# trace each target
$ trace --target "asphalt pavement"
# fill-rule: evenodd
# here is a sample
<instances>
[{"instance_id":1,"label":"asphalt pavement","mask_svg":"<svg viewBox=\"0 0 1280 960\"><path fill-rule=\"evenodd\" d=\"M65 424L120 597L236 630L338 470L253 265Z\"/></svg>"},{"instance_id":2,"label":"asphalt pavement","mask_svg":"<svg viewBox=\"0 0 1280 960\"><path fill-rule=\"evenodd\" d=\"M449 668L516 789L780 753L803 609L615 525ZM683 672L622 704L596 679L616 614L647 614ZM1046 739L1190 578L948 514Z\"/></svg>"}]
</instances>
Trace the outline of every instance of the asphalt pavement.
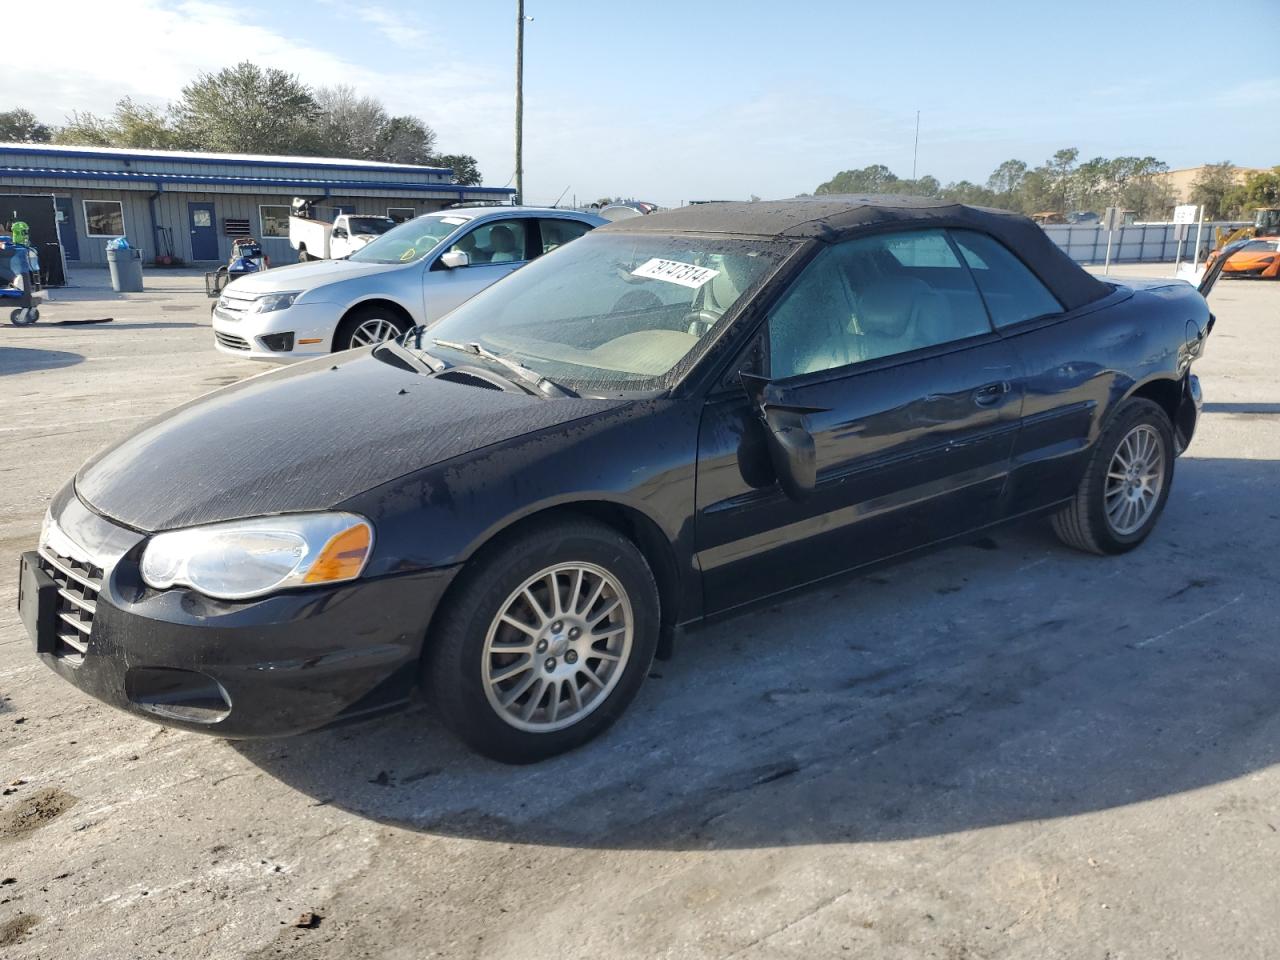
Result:
<instances>
[{"instance_id":1,"label":"asphalt pavement","mask_svg":"<svg viewBox=\"0 0 1280 960\"><path fill-rule=\"evenodd\" d=\"M1207 402L1197 437L1179 463L1162 525L1138 552L1105 560L1066 550L1041 523L1022 524L922 558L851 577L690 635L675 660L659 663L632 709L609 735L579 751L533 767L507 768L467 753L419 706L396 716L290 739L236 744L162 728L103 706L62 681L35 659L16 612L16 556L34 545L47 500L89 455L164 409L263 369L215 353L201 281L194 273L149 271L147 293L111 297L103 273L80 271L31 328L0 327L0 811L0 956L7 958L707 958L1094 958L1098 960L1274 958L1280 943L1280 425L1280 283L1221 282L1211 301L1220 321L1198 366ZM1120 275L1167 275L1171 265L1116 268ZM108 316L112 324L61 327L53 321Z\"/></svg>"}]
</instances>

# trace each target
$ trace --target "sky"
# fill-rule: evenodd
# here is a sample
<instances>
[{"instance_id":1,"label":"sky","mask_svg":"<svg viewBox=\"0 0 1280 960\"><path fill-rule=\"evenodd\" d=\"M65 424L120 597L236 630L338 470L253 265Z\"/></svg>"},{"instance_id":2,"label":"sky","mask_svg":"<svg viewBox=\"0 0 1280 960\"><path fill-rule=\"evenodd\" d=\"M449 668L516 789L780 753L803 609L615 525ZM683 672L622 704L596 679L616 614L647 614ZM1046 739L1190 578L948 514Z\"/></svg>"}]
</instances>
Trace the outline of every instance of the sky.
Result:
<instances>
[{"instance_id":1,"label":"sky","mask_svg":"<svg viewBox=\"0 0 1280 960\"><path fill-rule=\"evenodd\" d=\"M1061 147L1077 146L1082 157L1150 154L1176 168L1223 160L1256 167L1280 165L1280 0L1255 0L1250 18L1208 15L1217 3L1072 0L1068 3L951 0L946 2L696 0L619 3L602 0L526 0L524 165L527 202L622 196L674 205L690 200L786 197L809 191L842 170L883 162L901 177L911 176L916 112L920 112L918 174L981 183L1000 162L1015 157L1035 166ZM383 101L392 112L415 114L438 132L440 152L473 154L488 185L507 185L513 176L515 0L238 0L45 0L51 41L0 74L0 110L23 105L47 123L60 123L74 110L108 113L121 96L163 105L197 74L245 59L293 72L310 85L348 84Z\"/></svg>"}]
</instances>

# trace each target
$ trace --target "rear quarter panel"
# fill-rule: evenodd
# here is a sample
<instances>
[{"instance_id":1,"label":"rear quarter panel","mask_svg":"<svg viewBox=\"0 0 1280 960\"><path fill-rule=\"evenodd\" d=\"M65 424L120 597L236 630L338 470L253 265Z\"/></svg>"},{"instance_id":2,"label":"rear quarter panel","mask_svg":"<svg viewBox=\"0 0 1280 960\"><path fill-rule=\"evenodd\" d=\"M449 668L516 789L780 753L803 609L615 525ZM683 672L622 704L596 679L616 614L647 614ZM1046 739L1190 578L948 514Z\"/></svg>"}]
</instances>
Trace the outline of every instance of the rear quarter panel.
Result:
<instances>
[{"instance_id":1,"label":"rear quarter panel","mask_svg":"<svg viewBox=\"0 0 1280 960\"><path fill-rule=\"evenodd\" d=\"M1093 445L1121 402L1158 380L1180 384L1194 359L1210 322L1208 305L1194 288L1181 280L1136 280L1117 286L1111 295L1061 317L1025 323L1002 331L1018 353L1025 390L1022 425L1016 441L1008 494L1008 513L1019 513L1061 501L1075 492Z\"/></svg>"}]
</instances>

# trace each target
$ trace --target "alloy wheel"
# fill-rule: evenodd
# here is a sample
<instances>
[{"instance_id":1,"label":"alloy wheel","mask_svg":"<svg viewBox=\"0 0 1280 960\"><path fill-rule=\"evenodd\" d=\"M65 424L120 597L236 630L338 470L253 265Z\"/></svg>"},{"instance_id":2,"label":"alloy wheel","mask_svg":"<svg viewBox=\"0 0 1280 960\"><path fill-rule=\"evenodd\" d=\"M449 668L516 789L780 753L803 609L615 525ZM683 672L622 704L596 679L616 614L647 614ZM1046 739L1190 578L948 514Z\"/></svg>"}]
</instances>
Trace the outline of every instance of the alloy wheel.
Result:
<instances>
[{"instance_id":1,"label":"alloy wheel","mask_svg":"<svg viewBox=\"0 0 1280 960\"><path fill-rule=\"evenodd\" d=\"M361 323L353 332L351 338L351 348L377 344L395 338L401 332L395 324L388 320L380 318L372 318Z\"/></svg>"},{"instance_id":2,"label":"alloy wheel","mask_svg":"<svg viewBox=\"0 0 1280 960\"><path fill-rule=\"evenodd\" d=\"M1104 497L1108 524L1117 536L1128 536L1140 530L1156 509L1165 481L1165 458L1164 441L1157 429L1146 423L1140 423L1127 433L1118 446L1108 467Z\"/></svg>"},{"instance_id":3,"label":"alloy wheel","mask_svg":"<svg viewBox=\"0 0 1280 960\"><path fill-rule=\"evenodd\" d=\"M607 700L624 672L632 650L634 619L630 600L618 579L605 569L588 563L569 563L546 568L526 580L508 596L489 626L482 656L483 679L486 696L492 708L508 724L523 731L541 733L563 729L582 720Z\"/></svg>"}]
</instances>

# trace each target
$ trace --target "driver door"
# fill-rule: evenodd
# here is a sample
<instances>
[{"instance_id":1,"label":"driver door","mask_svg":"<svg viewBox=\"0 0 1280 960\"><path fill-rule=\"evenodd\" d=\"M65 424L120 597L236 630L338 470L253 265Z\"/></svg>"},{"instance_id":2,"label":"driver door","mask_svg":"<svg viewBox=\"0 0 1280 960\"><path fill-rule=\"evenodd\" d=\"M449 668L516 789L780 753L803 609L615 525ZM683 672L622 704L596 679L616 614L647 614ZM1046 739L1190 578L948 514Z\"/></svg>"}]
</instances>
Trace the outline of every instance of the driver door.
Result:
<instances>
[{"instance_id":1,"label":"driver door","mask_svg":"<svg viewBox=\"0 0 1280 960\"><path fill-rule=\"evenodd\" d=\"M491 220L471 229L443 252L458 251L466 252L471 260L468 266L451 268L445 267L437 254L424 276L424 309L427 323L432 323L477 293L522 266L531 258L530 251L541 247L536 232L536 220L527 217Z\"/></svg>"},{"instance_id":2,"label":"driver door","mask_svg":"<svg viewBox=\"0 0 1280 960\"><path fill-rule=\"evenodd\" d=\"M707 612L717 612L980 527L998 519L1022 406L1013 350L995 333L971 279L941 230L865 238L830 247L813 260L773 309L757 342L758 367L785 404L808 409L803 426L813 438L817 469L814 490L799 499L787 496L776 481L762 422L744 391L730 382L707 402L700 428L695 533Z\"/></svg>"}]
</instances>

